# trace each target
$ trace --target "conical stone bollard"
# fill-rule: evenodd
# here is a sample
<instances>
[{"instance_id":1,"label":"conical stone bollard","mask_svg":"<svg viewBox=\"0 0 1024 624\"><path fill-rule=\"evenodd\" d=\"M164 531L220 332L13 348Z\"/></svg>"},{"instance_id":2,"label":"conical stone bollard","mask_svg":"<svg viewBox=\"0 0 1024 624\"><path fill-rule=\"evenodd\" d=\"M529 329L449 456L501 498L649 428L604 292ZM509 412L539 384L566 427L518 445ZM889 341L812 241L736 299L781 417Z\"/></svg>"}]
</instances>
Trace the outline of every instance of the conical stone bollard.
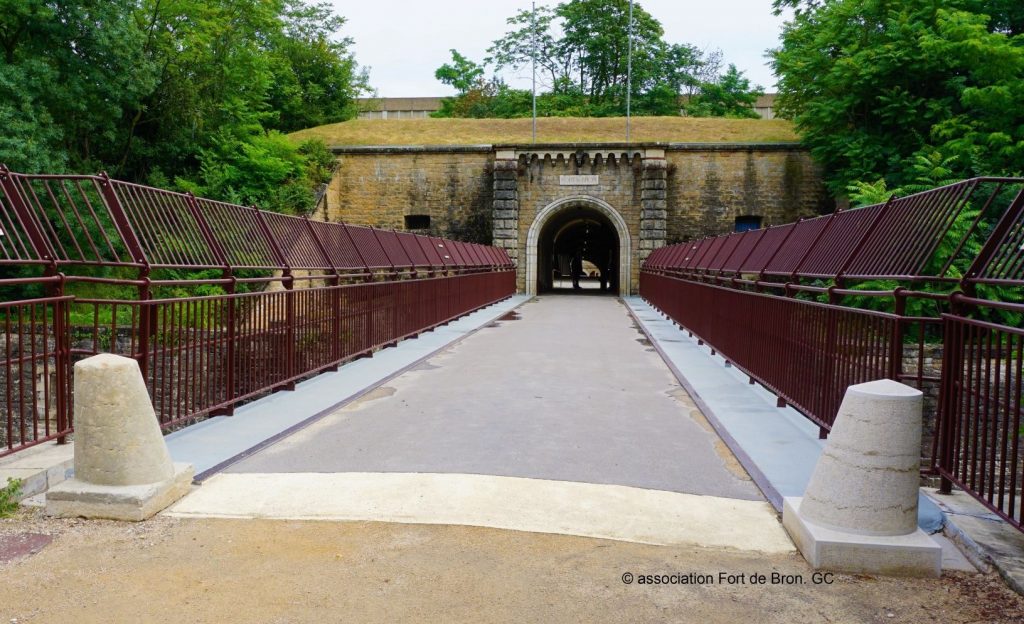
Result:
<instances>
[{"instance_id":1,"label":"conical stone bollard","mask_svg":"<svg viewBox=\"0 0 1024 624\"><path fill-rule=\"evenodd\" d=\"M802 498L788 497L784 500L783 523L812 567L854 573L923 576L938 576L941 572L941 547L918 527L919 476L923 397L920 391L891 380L880 380L848 387L825 447Z\"/></svg>"},{"instance_id":2,"label":"conical stone bollard","mask_svg":"<svg viewBox=\"0 0 1024 624\"><path fill-rule=\"evenodd\" d=\"M46 497L46 513L60 517L80 517L140 521L149 518L186 494L189 490L194 473L192 465L172 463L137 362L132 359L110 354L100 354L78 362L75 366L74 384L75 408L74 460L75 476L48 491Z\"/></svg>"}]
</instances>

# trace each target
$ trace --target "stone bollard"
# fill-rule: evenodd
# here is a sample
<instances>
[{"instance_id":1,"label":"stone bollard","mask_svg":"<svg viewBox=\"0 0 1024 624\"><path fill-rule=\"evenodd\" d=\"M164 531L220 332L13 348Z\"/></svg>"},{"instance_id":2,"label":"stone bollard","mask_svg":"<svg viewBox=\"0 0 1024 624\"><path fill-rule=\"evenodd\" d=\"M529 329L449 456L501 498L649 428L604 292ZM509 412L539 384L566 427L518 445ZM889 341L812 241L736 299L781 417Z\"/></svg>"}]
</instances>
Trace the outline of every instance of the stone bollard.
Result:
<instances>
[{"instance_id":1,"label":"stone bollard","mask_svg":"<svg viewBox=\"0 0 1024 624\"><path fill-rule=\"evenodd\" d=\"M139 521L147 519L188 493L194 474L192 465L172 463L137 362L132 359L110 354L100 354L76 363L74 378L74 460L75 476L49 490L46 496L46 514L61 517L79 517Z\"/></svg>"},{"instance_id":2,"label":"stone bollard","mask_svg":"<svg viewBox=\"0 0 1024 624\"><path fill-rule=\"evenodd\" d=\"M880 380L848 387L825 448L816 466L803 497L784 498L783 524L812 567L852 573L938 577L941 572L941 547L918 527L919 473L922 420L922 392L891 380Z\"/></svg>"}]
</instances>

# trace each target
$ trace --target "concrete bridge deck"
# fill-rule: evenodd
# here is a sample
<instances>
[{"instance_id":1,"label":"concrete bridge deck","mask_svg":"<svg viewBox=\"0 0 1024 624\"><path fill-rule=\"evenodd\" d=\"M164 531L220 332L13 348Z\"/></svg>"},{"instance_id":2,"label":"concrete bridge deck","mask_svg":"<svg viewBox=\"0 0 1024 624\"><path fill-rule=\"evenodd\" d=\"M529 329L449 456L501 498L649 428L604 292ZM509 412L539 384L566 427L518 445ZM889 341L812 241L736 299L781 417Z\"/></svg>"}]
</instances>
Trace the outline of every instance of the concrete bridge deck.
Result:
<instances>
[{"instance_id":1,"label":"concrete bridge deck","mask_svg":"<svg viewBox=\"0 0 1024 624\"><path fill-rule=\"evenodd\" d=\"M779 552L792 550L769 504L637 327L623 302L613 297L549 296L539 297L334 413L231 466L173 509L176 516L344 519L475 525L614 538L651 543L689 543Z\"/></svg>"},{"instance_id":2,"label":"concrete bridge deck","mask_svg":"<svg viewBox=\"0 0 1024 624\"><path fill-rule=\"evenodd\" d=\"M452 347L327 418L228 469L236 473L324 473L369 472L460 473L608 484L761 501L759 490L718 439L664 363L632 323L624 304L612 297L545 296L524 305L503 320Z\"/></svg>"}]
</instances>

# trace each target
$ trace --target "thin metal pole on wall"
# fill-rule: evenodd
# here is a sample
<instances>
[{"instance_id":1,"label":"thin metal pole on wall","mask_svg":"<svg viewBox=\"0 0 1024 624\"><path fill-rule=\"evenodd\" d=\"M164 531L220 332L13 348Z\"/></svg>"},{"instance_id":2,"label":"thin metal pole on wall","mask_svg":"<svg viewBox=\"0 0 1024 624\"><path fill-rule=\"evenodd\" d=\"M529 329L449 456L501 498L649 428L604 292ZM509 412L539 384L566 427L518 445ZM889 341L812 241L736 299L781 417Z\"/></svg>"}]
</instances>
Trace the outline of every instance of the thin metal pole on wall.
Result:
<instances>
[{"instance_id":1,"label":"thin metal pole on wall","mask_svg":"<svg viewBox=\"0 0 1024 624\"><path fill-rule=\"evenodd\" d=\"M536 56L537 52L536 39L536 6L534 1L531 5L532 53L531 51L532 69L532 140L535 144L537 140L537 103L536 80Z\"/></svg>"},{"instance_id":2,"label":"thin metal pole on wall","mask_svg":"<svg viewBox=\"0 0 1024 624\"><path fill-rule=\"evenodd\" d=\"M633 29L633 0L629 1L629 16L627 37L628 41L627 64L626 107L626 143L629 144L631 140L631 95L632 85L631 81L632 65Z\"/></svg>"}]
</instances>

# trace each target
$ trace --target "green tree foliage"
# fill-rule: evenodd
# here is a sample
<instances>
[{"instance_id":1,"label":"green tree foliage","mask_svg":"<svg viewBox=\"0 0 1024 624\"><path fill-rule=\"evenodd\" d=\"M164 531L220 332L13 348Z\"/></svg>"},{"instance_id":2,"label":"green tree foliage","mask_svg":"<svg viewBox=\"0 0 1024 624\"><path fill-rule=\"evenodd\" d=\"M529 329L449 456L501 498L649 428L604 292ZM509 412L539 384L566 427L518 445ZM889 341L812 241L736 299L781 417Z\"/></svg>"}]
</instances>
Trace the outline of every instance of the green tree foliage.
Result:
<instances>
[{"instance_id":1,"label":"green tree foliage","mask_svg":"<svg viewBox=\"0 0 1024 624\"><path fill-rule=\"evenodd\" d=\"M691 98L687 107L688 112L694 116L709 117L759 118L759 116L753 109L755 102L764 93L757 87L751 87L750 82L734 65L730 64L727 71L717 82L705 84L701 93Z\"/></svg>"},{"instance_id":2,"label":"green tree foliage","mask_svg":"<svg viewBox=\"0 0 1024 624\"><path fill-rule=\"evenodd\" d=\"M794 8L794 17L784 28L781 47L772 52L773 65L780 79L779 110L792 118L818 160L825 166L828 183L839 194L858 181L883 179L889 188L913 184L919 155L951 163L950 178L995 174L1013 174L1024 170L1024 47L1024 6L1018 0L901 0L837 0L831 1L775 0L776 9Z\"/></svg>"},{"instance_id":3,"label":"green tree foliage","mask_svg":"<svg viewBox=\"0 0 1024 624\"><path fill-rule=\"evenodd\" d=\"M529 71L536 60L539 86L538 114L542 116L620 116L626 113L626 93L631 94L634 115L679 115L685 106L684 99L708 93L707 101L686 114L709 115L756 116L750 106L760 92L739 74L720 76L721 52L703 51L691 45L666 43L661 23L639 5L634 2L632 39L633 57L631 80L627 85L629 38L629 0L570 0L553 7L540 7L534 12L522 10L507 20L511 29L488 49L488 55L481 65L452 50L453 61L439 68L435 77L458 90L458 96L448 99L436 117L524 117L532 113L532 94L526 90L510 88L498 77L486 78L488 66L496 72L504 70Z\"/></svg>"},{"instance_id":4,"label":"green tree foliage","mask_svg":"<svg viewBox=\"0 0 1024 624\"><path fill-rule=\"evenodd\" d=\"M452 63L447 63L441 66L435 73L435 77L441 82L455 88L460 94L464 94L475 88L479 88L484 79L484 68L461 54L456 49L451 49Z\"/></svg>"},{"instance_id":5,"label":"green tree foliage","mask_svg":"<svg viewBox=\"0 0 1024 624\"><path fill-rule=\"evenodd\" d=\"M627 84L627 53L629 45L629 0L574 0L557 6L557 13L562 19L563 36L559 43L559 49L577 60L580 90L587 94L594 103L601 103L612 99L623 100ZM633 55L632 89L643 90L659 80L667 46L662 39L664 32L661 24L635 2L633 9L632 47Z\"/></svg>"},{"instance_id":6,"label":"green tree foliage","mask_svg":"<svg viewBox=\"0 0 1024 624\"><path fill-rule=\"evenodd\" d=\"M295 213L311 208L313 187L322 181L323 145L295 146L280 133L355 116L354 98L366 89L367 78L350 53L351 40L334 36L344 23L325 2L293 0L0 0L0 120L6 129L0 141L0 160L20 171L109 171L112 175L136 181L172 184L216 197L233 198Z\"/></svg>"}]
</instances>

